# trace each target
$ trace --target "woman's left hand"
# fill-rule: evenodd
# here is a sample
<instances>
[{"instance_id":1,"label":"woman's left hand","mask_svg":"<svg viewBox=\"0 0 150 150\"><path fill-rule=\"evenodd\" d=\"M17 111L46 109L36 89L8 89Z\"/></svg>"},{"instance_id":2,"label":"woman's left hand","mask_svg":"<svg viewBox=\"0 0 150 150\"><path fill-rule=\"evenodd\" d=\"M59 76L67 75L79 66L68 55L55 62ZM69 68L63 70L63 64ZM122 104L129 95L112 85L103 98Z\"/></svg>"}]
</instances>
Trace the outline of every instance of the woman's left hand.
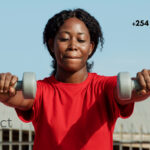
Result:
<instances>
[{"instance_id":1,"label":"woman's left hand","mask_svg":"<svg viewBox=\"0 0 150 150\"><path fill-rule=\"evenodd\" d=\"M139 83L141 87L141 91L140 89L137 93L139 95L146 95L150 93L150 70L144 69L142 71L137 73L136 79Z\"/></svg>"}]
</instances>

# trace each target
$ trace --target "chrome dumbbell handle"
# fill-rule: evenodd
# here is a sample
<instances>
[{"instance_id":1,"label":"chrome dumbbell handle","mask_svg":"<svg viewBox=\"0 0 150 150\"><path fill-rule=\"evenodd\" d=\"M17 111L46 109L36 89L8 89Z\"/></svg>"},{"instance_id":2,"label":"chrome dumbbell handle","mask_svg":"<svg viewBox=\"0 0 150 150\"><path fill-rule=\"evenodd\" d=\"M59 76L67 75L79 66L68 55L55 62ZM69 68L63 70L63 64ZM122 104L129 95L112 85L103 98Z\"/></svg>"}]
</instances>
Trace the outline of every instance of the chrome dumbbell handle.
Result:
<instances>
[{"instance_id":1,"label":"chrome dumbbell handle","mask_svg":"<svg viewBox=\"0 0 150 150\"><path fill-rule=\"evenodd\" d=\"M22 83L23 85L22 81L17 81L17 82L14 87L16 87L14 88L18 91L21 91L22 89Z\"/></svg>"},{"instance_id":2,"label":"chrome dumbbell handle","mask_svg":"<svg viewBox=\"0 0 150 150\"><path fill-rule=\"evenodd\" d=\"M137 80L132 80L132 84L133 90L140 90L141 88L141 87Z\"/></svg>"}]
</instances>

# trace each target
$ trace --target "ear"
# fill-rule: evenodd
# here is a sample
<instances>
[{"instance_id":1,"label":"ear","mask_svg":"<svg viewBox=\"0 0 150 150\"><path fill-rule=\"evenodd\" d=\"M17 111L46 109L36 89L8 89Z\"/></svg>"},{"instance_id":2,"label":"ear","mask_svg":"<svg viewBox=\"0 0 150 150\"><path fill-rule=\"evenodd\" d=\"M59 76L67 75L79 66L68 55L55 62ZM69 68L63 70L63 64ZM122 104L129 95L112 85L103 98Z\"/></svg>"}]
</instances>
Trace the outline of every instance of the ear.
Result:
<instances>
[{"instance_id":1,"label":"ear","mask_svg":"<svg viewBox=\"0 0 150 150\"><path fill-rule=\"evenodd\" d=\"M91 42L90 44L89 55L89 57L92 53L95 46L94 42Z\"/></svg>"},{"instance_id":2,"label":"ear","mask_svg":"<svg viewBox=\"0 0 150 150\"><path fill-rule=\"evenodd\" d=\"M54 52L54 39L49 39L48 41L48 45L52 52Z\"/></svg>"}]
</instances>

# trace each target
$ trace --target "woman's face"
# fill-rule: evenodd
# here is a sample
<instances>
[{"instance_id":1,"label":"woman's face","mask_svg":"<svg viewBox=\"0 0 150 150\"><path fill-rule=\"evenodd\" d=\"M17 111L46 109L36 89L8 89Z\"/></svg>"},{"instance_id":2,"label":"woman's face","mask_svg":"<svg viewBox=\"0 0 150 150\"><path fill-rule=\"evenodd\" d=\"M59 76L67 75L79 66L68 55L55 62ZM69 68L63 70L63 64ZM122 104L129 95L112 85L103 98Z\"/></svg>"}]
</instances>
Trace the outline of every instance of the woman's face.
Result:
<instances>
[{"instance_id":1,"label":"woman's face","mask_svg":"<svg viewBox=\"0 0 150 150\"><path fill-rule=\"evenodd\" d=\"M51 48L54 53L57 63L57 69L62 69L66 71L76 72L86 67L86 62L94 47L93 41L92 43L90 40L90 35L88 29L84 23L80 20L76 18L71 18L65 21L65 22L60 28L52 44L52 42L49 42L49 44Z\"/></svg>"}]
</instances>

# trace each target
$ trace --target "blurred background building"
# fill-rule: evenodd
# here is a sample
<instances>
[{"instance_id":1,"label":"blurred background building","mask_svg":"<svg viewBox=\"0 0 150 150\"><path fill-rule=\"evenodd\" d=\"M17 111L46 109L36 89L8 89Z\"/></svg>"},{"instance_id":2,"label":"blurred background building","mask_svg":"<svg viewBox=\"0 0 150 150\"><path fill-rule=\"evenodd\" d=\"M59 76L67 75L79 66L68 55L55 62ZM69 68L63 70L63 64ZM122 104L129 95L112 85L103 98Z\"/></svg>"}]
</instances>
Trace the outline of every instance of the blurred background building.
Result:
<instances>
[{"instance_id":1,"label":"blurred background building","mask_svg":"<svg viewBox=\"0 0 150 150\"><path fill-rule=\"evenodd\" d=\"M150 150L150 98L149 98L146 100L141 102L135 103L135 107L132 116L127 119L121 119L119 118L116 124L115 128L114 137L113 135L114 143L114 150Z\"/></svg>"},{"instance_id":2,"label":"blurred background building","mask_svg":"<svg viewBox=\"0 0 150 150\"><path fill-rule=\"evenodd\" d=\"M32 150L33 146L34 134L34 129L31 123L23 123L23 122L19 120L15 111L14 108L9 107L4 105L5 104L0 103L0 150Z\"/></svg>"}]
</instances>

